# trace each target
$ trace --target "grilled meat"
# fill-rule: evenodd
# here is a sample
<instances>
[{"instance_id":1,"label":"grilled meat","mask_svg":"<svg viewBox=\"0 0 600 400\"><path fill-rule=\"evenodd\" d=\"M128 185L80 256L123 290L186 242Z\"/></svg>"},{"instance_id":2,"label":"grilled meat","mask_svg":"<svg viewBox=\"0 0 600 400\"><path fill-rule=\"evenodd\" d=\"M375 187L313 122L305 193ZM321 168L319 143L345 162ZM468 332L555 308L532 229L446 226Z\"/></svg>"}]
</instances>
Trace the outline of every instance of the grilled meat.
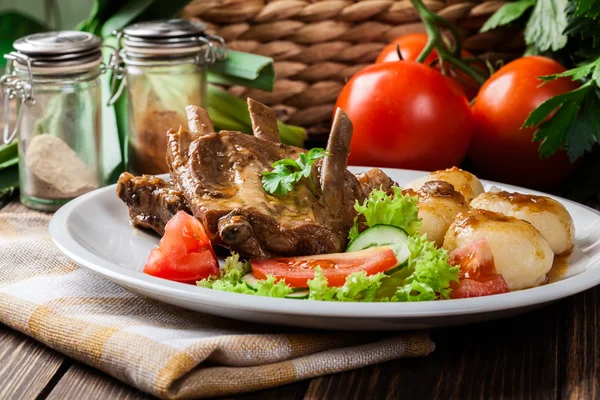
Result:
<instances>
[{"instance_id":1,"label":"grilled meat","mask_svg":"<svg viewBox=\"0 0 600 400\"><path fill-rule=\"evenodd\" d=\"M171 171L171 183L154 178L152 185L141 183L149 177L136 178L126 173L120 178L118 194L129 207L134 225L153 229L160 233L164 231L164 225L174 210L187 209L204 224L214 243L227 247L247 257L285 256L330 253L343 251L346 245L348 232L356 215L354 204L356 200L361 201L372 188L394 184L382 171L363 174L360 182L346 167L352 130L351 122L341 110L337 111L328 146L329 156L316 162L312 171L312 183L305 179L297 183L292 192L285 196L272 195L264 191L262 184L262 172L270 170L274 162L286 158L296 159L306 150L280 143L275 116L269 108L252 100L248 101L255 136L229 131L214 132L213 126L205 110L190 105L186 109L190 129L169 130L168 135L167 163Z\"/></svg>"},{"instance_id":2,"label":"grilled meat","mask_svg":"<svg viewBox=\"0 0 600 400\"><path fill-rule=\"evenodd\" d=\"M390 195L392 192L392 187L397 184L386 174L379 168L374 168L363 173L357 174L356 176L365 194L369 194L374 190L382 190Z\"/></svg>"},{"instance_id":3,"label":"grilled meat","mask_svg":"<svg viewBox=\"0 0 600 400\"><path fill-rule=\"evenodd\" d=\"M271 169L274 162L286 158L296 159L305 150L237 132L225 131L208 133L203 131L172 130L168 132L168 145L167 157L174 185L180 189L187 201L193 214L203 222L214 241L247 256L260 257L338 252L344 249L348 230L352 224L355 213L353 206L355 200L365 197L355 176L345 169L351 134L351 126L346 116L340 110L327 148L332 154L312 169L312 181L322 183L313 189L307 180L300 181L287 196L275 196L265 192L262 186L262 172ZM202 111L193 113L190 106L187 114L202 118ZM190 120L190 127L209 124ZM268 134L262 137L273 137Z\"/></svg>"},{"instance_id":4,"label":"grilled meat","mask_svg":"<svg viewBox=\"0 0 600 400\"><path fill-rule=\"evenodd\" d=\"M174 188L167 182L151 175L144 175L136 177L126 172L119 177L117 188L117 195L129 208L130 220L134 226L140 228L151 229L161 235L164 235L164 228L166 224L178 211L183 210L189 212L185 199L180 191Z\"/></svg>"}]
</instances>

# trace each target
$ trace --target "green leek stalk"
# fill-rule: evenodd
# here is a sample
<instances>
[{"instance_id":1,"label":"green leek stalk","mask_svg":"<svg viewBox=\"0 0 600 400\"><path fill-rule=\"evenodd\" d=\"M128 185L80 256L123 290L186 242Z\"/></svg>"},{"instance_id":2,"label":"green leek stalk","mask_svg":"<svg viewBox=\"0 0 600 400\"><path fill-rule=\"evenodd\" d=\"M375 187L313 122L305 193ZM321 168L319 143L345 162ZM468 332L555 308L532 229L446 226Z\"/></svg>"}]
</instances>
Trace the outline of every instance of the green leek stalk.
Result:
<instances>
[{"instance_id":1,"label":"green leek stalk","mask_svg":"<svg viewBox=\"0 0 600 400\"><path fill-rule=\"evenodd\" d=\"M17 141L15 141L10 144L0 146L0 198L12 194L19 184L18 165L18 152Z\"/></svg>"},{"instance_id":2,"label":"green leek stalk","mask_svg":"<svg viewBox=\"0 0 600 400\"><path fill-rule=\"evenodd\" d=\"M209 82L220 85L236 85L268 91L273 91L274 79L275 74L272 59L267 57L232 50L228 50L227 60L219 61L209 67L208 76Z\"/></svg>"},{"instance_id":3,"label":"green leek stalk","mask_svg":"<svg viewBox=\"0 0 600 400\"><path fill-rule=\"evenodd\" d=\"M208 90L209 115L218 128L224 130L237 130L246 133L252 133L251 122L246 102L227 92L213 85L209 85ZM300 127L288 125L278 121L278 125L282 142L294 146L301 147L306 139L306 131ZM240 125L246 129L239 129Z\"/></svg>"}]
</instances>

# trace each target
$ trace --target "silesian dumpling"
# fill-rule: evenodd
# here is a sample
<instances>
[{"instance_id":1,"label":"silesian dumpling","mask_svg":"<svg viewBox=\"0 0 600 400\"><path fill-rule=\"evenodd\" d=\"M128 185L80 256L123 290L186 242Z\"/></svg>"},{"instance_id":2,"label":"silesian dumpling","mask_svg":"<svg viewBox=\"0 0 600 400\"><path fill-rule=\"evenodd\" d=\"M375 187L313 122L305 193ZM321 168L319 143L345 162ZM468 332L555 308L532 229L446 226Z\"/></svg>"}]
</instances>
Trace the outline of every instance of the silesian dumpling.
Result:
<instances>
[{"instance_id":1,"label":"silesian dumpling","mask_svg":"<svg viewBox=\"0 0 600 400\"><path fill-rule=\"evenodd\" d=\"M444 240L444 236L455 216L461 212L465 212L469 210L467 203L464 198L459 192L455 191L452 185L443 181L431 181L426 183L416 192L412 190L404 190L403 193L408 193L412 196L416 195L419 197L418 206L419 210L418 215L422 220L422 225L420 229L420 234L427 234L428 240L433 241L437 247L442 247Z\"/></svg>"},{"instance_id":2,"label":"silesian dumpling","mask_svg":"<svg viewBox=\"0 0 600 400\"><path fill-rule=\"evenodd\" d=\"M469 205L473 208L489 210L524 220L532 224L545 237L555 255L565 254L571 251L573 244L575 229L572 218L564 206L557 201L544 196L529 195L500 191L498 192L487 192L476 197Z\"/></svg>"},{"instance_id":3,"label":"silesian dumpling","mask_svg":"<svg viewBox=\"0 0 600 400\"><path fill-rule=\"evenodd\" d=\"M468 212L459 214L455 219L445 235L443 247L450 251L479 239L486 239L491 247L497 272L503 276L510 290L523 289L538 286L546 281L548 272L552 267L554 255L549 245L540 232L529 223L516 218L485 210L472 209Z\"/></svg>"},{"instance_id":4,"label":"silesian dumpling","mask_svg":"<svg viewBox=\"0 0 600 400\"><path fill-rule=\"evenodd\" d=\"M462 194L467 202L468 203L475 197L484 192L484 188L478 178L474 175L466 171L460 169L456 167L449 168L451 169L435 171L424 177L415 180L402 187L405 189L411 189L417 191L427 182L432 181L444 181L452 184L455 190Z\"/></svg>"}]
</instances>

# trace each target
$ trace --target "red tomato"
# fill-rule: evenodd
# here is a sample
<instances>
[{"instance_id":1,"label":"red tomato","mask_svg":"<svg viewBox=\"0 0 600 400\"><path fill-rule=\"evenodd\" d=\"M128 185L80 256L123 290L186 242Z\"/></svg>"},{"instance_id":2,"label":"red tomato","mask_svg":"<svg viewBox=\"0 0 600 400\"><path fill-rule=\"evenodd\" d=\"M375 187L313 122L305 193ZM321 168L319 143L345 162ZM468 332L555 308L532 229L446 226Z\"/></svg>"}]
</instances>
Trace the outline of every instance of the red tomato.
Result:
<instances>
[{"instance_id":1,"label":"red tomato","mask_svg":"<svg viewBox=\"0 0 600 400\"><path fill-rule=\"evenodd\" d=\"M532 142L536 128L520 129L530 112L546 100L554 96L568 92L578 87L577 83L568 78L558 79L544 84L536 77L564 72L565 68L555 61L545 57L533 56L518 59L506 65L495 73L482 87L473 108L474 125L473 138L469 152L469 156L486 177L494 180L526 186L542 188L558 184L572 173L573 168L564 150L546 159L540 160L538 151L539 142Z\"/></svg>"},{"instance_id":2,"label":"red tomato","mask_svg":"<svg viewBox=\"0 0 600 400\"><path fill-rule=\"evenodd\" d=\"M477 281L469 279L462 280L457 284L452 281L452 289L451 298L453 299L477 297L499 294L508 292L508 287L502 275L496 275L492 277L488 277Z\"/></svg>"},{"instance_id":3,"label":"red tomato","mask_svg":"<svg viewBox=\"0 0 600 400\"><path fill-rule=\"evenodd\" d=\"M157 277L176 281L192 283L210 276L219 274L219 267L217 259L207 235L201 223L197 219L180 210L167 224L165 228L165 233L157 248L152 250L145 265L144 272Z\"/></svg>"},{"instance_id":4,"label":"red tomato","mask_svg":"<svg viewBox=\"0 0 600 400\"><path fill-rule=\"evenodd\" d=\"M440 73L422 64L408 61L394 63L373 64L354 75L341 92L336 104L348 114L354 126L349 163L353 165L388 167L428 170L437 170L459 165L465 156L471 138L472 118L468 102L465 96Z\"/></svg>"},{"instance_id":5,"label":"red tomato","mask_svg":"<svg viewBox=\"0 0 600 400\"><path fill-rule=\"evenodd\" d=\"M376 60L376 63L393 62L399 61L397 48L399 45L402 60L409 61L416 61L419 55L426 45L428 40L427 34L423 33L415 33L406 35L398 38L384 48ZM457 71L457 77L452 80L458 84L469 100L477 95L480 85L462 71ZM423 63L428 66L432 65L438 58L435 48L426 58ZM461 50L461 58L470 58L474 55L465 50ZM478 65L477 68L487 75L487 70Z\"/></svg>"},{"instance_id":6,"label":"red tomato","mask_svg":"<svg viewBox=\"0 0 600 400\"><path fill-rule=\"evenodd\" d=\"M396 258L391 248L387 247L379 247L360 251L347 253L339 253L289 258L257 259L251 261L252 270L254 275L257 279L264 279L269 275L273 275L279 280L284 279L286 283L292 287L308 287L307 281L314 278L314 268L320 267L328 281L328 286L343 286L348 275L354 272L363 271L370 275L385 271L396 266Z\"/></svg>"},{"instance_id":7,"label":"red tomato","mask_svg":"<svg viewBox=\"0 0 600 400\"><path fill-rule=\"evenodd\" d=\"M397 38L383 49L377 58L375 62L378 63L400 61L397 52L397 48L399 45L402 59L406 61L416 61L419 55L426 45L428 40L427 34L423 33L416 33L412 34L408 34ZM435 48L423 62L426 65L431 65L437 58L437 54Z\"/></svg>"},{"instance_id":8,"label":"red tomato","mask_svg":"<svg viewBox=\"0 0 600 400\"><path fill-rule=\"evenodd\" d=\"M452 289L451 298L455 299L460 298L476 297L504 293L509 291L506 283L502 275L497 274L494 263L493 255L488 242L484 239L480 239L453 251L449 256L449 264L460 266L459 277L459 283L453 282L451 285Z\"/></svg>"}]
</instances>

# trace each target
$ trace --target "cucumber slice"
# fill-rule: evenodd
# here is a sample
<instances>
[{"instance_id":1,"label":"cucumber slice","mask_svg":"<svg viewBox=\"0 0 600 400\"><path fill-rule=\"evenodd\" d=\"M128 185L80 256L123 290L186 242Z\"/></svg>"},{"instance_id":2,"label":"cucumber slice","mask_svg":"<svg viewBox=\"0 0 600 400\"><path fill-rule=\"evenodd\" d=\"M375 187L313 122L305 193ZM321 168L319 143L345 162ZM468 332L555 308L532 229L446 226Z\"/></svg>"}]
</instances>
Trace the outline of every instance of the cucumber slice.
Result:
<instances>
[{"instance_id":1,"label":"cucumber slice","mask_svg":"<svg viewBox=\"0 0 600 400\"><path fill-rule=\"evenodd\" d=\"M249 272L244 275L240 278L246 283L246 285L252 289L257 290L257 283L256 285L257 280L255 276L254 276L252 272Z\"/></svg>"},{"instance_id":2,"label":"cucumber slice","mask_svg":"<svg viewBox=\"0 0 600 400\"><path fill-rule=\"evenodd\" d=\"M409 235L402 229L398 227L390 225L376 225L364 231L349 244L346 250L348 252L353 252L375 247L388 246L392 248L397 259L397 266L385 273L392 273L402 268L409 258L411 254L408 245Z\"/></svg>"},{"instance_id":3,"label":"cucumber slice","mask_svg":"<svg viewBox=\"0 0 600 400\"><path fill-rule=\"evenodd\" d=\"M309 291L308 289L304 289L300 291L293 292L285 296L285 298L294 299L308 299L309 295Z\"/></svg>"}]
</instances>

